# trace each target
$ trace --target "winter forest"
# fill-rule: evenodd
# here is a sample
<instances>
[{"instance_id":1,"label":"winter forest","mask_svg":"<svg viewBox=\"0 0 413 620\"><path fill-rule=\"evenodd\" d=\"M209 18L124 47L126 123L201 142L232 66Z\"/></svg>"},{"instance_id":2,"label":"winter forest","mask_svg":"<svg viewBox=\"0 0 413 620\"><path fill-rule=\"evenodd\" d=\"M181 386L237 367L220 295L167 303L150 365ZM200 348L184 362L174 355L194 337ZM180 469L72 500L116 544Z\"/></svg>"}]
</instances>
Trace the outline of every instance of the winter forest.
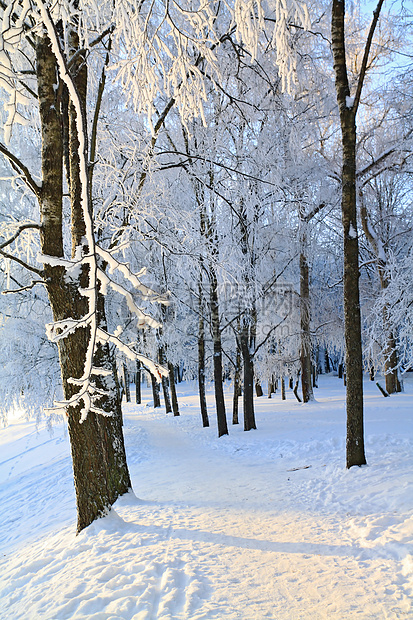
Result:
<instances>
[{"instance_id":1,"label":"winter forest","mask_svg":"<svg viewBox=\"0 0 413 620\"><path fill-rule=\"evenodd\" d=\"M340 392L343 413L335 474L356 476L360 486L369 461L364 430L366 402L378 411L411 411L409 376L413 365L413 191L413 12L409 1L205 0L0 0L0 205L0 422L10 438L16 411L24 411L27 424L66 428L72 466L78 538L64 542L74 550L81 536L114 535L118 505L133 491L141 497L138 444L125 447L129 427L122 413L140 412L177 428L176 442L183 441L185 416L191 414L190 433L209 433L217 458L238 440L260 455L268 440L258 433L278 411L285 417L285 442L294 441L300 429L330 423L314 417L325 384ZM264 613L264 608L235 615L186 601L180 609L171 600L129 610L38 611L38 618L353 618L348 607L320 614L320 610ZM402 596L383 616L368 604L363 618L400 617L411 610ZM413 594L411 554L401 573ZM401 545L407 524L407 519L389 523L398 530ZM292 460L288 471L304 470L312 465ZM391 467L381 474L387 489L392 486Z\"/></svg>"}]
</instances>

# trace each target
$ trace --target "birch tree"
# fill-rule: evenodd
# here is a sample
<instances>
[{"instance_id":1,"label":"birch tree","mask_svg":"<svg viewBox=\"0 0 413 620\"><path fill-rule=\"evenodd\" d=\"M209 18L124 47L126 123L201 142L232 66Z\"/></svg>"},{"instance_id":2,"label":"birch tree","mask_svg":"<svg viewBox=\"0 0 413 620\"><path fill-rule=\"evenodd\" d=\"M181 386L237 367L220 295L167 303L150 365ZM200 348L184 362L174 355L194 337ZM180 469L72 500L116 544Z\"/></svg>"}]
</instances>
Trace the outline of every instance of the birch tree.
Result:
<instances>
[{"instance_id":1,"label":"birch tree","mask_svg":"<svg viewBox=\"0 0 413 620\"><path fill-rule=\"evenodd\" d=\"M359 251L357 227L356 188L356 117L359 106L374 34L384 0L379 0L374 12L365 47L359 75L354 93L350 92L346 55L345 12L345 0L332 0L332 22L331 29L337 102L339 107L342 138L342 216L344 240L344 307L346 355L347 389L346 393L347 423L346 458L347 468L366 463L364 446L363 397L363 368L361 326L359 280Z\"/></svg>"},{"instance_id":2,"label":"birch tree","mask_svg":"<svg viewBox=\"0 0 413 620\"><path fill-rule=\"evenodd\" d=\"M155 131L153 119L159 94L164 93L175 103L185 122L197 115L203 116L203 107L206 96L204 77L207 72L218 84L220 73L215 50L222 41L222 32L233 31L255 60L266 11L260 2L204 3L193 11L174 3L137 3L128 1L100 4L98 12L95 3L86 1L50 3L11 0L2 3L1 68L1 85L8 93L7 118L1 152L38 201L40 218L31 226L40 228L40 253L38 265L26 263L2 249L3 256L16 260L40 279L47 289L54 320L48 327L48 335L58 346L65 400L60 405L68 414L78 509L78 531L106 512L119 495L131 488L123 443L118 391L108 345L117 345L132 358L143 361L159 378L165 371L142 356L107 330L102 296L109 287L126 298L129 306L137 316L139 326L159 326L156 321L139 309L131 294L108 275L106 267L119 272L144 296L159 301L156 295L110 251L96 245L93 216L92 185L95 150L95 137L88 146L87 99L87 57L91 49L105 41L107 52L116 47L116 59L113 64L114 73L138 111L146 113L149 126ZM294 18L301 26L308 23L306 8L299 0L290 0L289 4L278 2L275 7L276 18L271 37L284 87L288 88L294 77L295 60L289 49L289 21ZM8 143L16 124L28 122L25 112L33 96L37 98L40 129L42 137L40 171L36 177ZM64 192L66 184L70 191L71 252L67 251ZM12 235L2 246L12 246L16 238ZM99 90L95 118L97 123L101 94Z\"/></svg>"},{"instance_id":3,"label":"birch tree","mask_svg":"<svg viewBox=\"0 0 413 620\"><path fill-rule=\"evenodd\" d=\"M40 223L24 224L2 244L3 249L12 246L24 228L29 226L40 229L41 267L25 262L2 249L2 253L36 275L47 289L54 320L48 327L48 335L58 346L65 401L55 406L66 409L71 445L78 513L78 531L106 512L121 494L127 492L131 485L125 456L119 395L115 371L109 348L109 342L122 343L106 332L103 299L98 291L108 287L110 280L98 263L102 260L119 269L139 287L149 293L136 277L104 250L97 254L94 238L90 197L86 117L86 79L85 67L74 62L75 72L70 71L57 24L45 5L40 1L37 9L13 2L3 11L2 52L3 67L2 84L11 95L4 139L9 140L11 131L17 120L26 121L18 106L28 103L19 90L24 90L31 95L36 94L31 85L33 81L37 91L39 119L42 138L40 154L41 164L41 183L37 182L21 159L2 143L0 149L13 169L36 197L39 205ZM69 161L67 181L71 191L71 219L72 259L65 258L63 208L63 156L64 152L62 94L66 87L72 107L69 116L70 131L68 151ZM80 50L76 40L76 14L65 32L75 57ZM130 299L144 324L146 319ZM139 357L130 348L125 347L133 357ZM23 80L29 74L29 85ZM29 56L32 47L35 53Z\"/></svg>"}]
</instances>

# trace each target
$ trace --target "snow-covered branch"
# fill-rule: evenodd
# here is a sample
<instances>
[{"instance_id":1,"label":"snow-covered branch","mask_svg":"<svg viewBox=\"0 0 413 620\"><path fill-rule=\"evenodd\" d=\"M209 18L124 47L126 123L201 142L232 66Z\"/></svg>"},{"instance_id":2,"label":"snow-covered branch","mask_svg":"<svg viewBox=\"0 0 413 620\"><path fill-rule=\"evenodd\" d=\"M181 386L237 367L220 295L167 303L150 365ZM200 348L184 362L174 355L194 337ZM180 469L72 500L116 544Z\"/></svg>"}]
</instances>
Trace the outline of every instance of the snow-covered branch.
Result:
<instances>
[{"instance_id":1,"label":"snow-covered branch","mask_svg":"<svg viewBox=\"0 0 413 620\"><path fill-rule=\"evenodd\" d=\"M41 188L34 180L28 168L21 162L19 158L14 155L7 147L0 143L0 151L7 159L15 172L17 172L30 190L39 198L41 192Z\"/></svg>"}]
</instances>

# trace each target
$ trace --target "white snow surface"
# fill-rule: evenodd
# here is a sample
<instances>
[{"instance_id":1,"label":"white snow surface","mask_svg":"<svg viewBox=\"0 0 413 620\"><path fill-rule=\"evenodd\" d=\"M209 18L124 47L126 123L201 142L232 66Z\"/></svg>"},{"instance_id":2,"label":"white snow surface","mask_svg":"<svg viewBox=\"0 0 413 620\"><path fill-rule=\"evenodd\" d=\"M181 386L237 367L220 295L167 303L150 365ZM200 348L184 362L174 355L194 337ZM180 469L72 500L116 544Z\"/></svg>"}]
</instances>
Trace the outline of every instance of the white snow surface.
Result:
<instances>
[{"instance_id":1,"label":"white snow surface","mask_svg":"<svg viewBox=\"0 0 413 620\"><path fill-rule=\"evenodd\" d=\"M53 435L45 428L16 415L0 433L0 616L1 620L82 619L106 620L201 619L231 620L374 619L412 618L413 572L413 379L405 381L406 392L383 399L374 383L365 382L365 421L367 466L345 470L345 425L344 387L337 377L321 376L315 402L304 406L296 401L290 390L284 403L279 395L255 399L258 431L243 432L242 425L229 427L230 435L218 439L214 417L212 389L208 394L211 428L202 429L195 383L178 384L181 417L175 418L151 406L148 389L143 405L124 405L127 452L134 492L120 498L109 515L75 536L75 503L68 437L64 426L55 426ZM228 421L232 394L227 391Z\"/></svg>"}]
</instances>

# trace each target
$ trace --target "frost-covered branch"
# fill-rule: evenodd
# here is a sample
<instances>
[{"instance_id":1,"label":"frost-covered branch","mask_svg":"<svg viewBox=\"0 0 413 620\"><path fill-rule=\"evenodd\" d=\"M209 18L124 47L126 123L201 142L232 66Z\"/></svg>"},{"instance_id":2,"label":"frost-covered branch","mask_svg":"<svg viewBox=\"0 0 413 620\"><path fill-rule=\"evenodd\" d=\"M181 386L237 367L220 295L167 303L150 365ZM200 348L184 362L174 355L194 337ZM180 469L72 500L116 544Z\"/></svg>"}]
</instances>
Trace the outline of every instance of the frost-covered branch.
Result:
<instances>
[{"instance_id":1,"label":"frost-covered branch","mask_svg":"<svg viewBox=\"0 0 413 620\"><path fill-rule=\"evenodd\" d=\"M141 310L136 304L130 292L123 287L112 280L108 276L103 270L99 270L98 277L101 283L101 290L102 294L105 294L108 285L116 292L125 297L129 310L138 317L138 322L137 326L140 327L149 326L156 329L162 325L152 317Z\"/></svg>"},{"instance_id":2,"label":"frost-covered branch","mask_svg":"<svg viewBox=\"0 0 413 620\"><path fill-rule=\"evenodd\" d=\"M146 268L142 268L138 274L134 274L127 263L122 263L114 257L113 253L96 246L96 253L109 265L109 272L112 273L116 270L120 273L140 292L144 299L168 305L168 300L166 296L160 295L142 283L139 278L146 274Z\"/></svg>"},{"instance_id":3,"label":"frost-covered branch","mask_svg":"<svg viewBox=\"0 0 413 620\"><path fill-rule=\"evenodd\" d=\"M6 247L15 241L24 230L29 229L35 229L39 230L41 229L41 225L34 223L26 223L28 224L23 224L19 226L17 231L8 239L4 242L0 244L0 249L2 249Z\"/></svg>"},{"instance_id":4,"label":"frost-covered branch","mask_svg":"<svg viewBox=\"0 0 413 620\"><path fill-rule=\"evenodd\" d=\"M160 382L162 376L168 377L168 370L159 364L140 354L135 352L131 347L127 345L116 336L101 329L99 329L97 334L100 342L108 342L112 343L131 360L140 360L156 378Z\"/></svg>"},{"instance_id":5,"label":"frost-covered branch","mask_svg":"<svg viewBox=\"0 0 413 620\"><path fill-rule=\"evenodd\" d=\"M237 174L245 178L260 182L261 183L275 187L278 187L278 185L274 183L258 177L247 173L240 170L227 165L222 162L218 162L209 158L198 155L192 154L188 156L187 153L182 152L178 151L165 150L159 153L160 155L165 154L173 154L183 156L187 158L186 161L181 161L173 166L166 166L168 165L161 166L161 169L165 169L178 166L184 166L190 164L192 159L198 160Z\"/></svg>"},{"instance_id":6,"label":"frost-covered branch","mask_svg":"<svg viewBox=\"0 0 413 620\"><path fill-rule=\"evenodd\" d=\"M17 289L9 289L2 291L2 295L13 293L20 293L24 291L31 290L35 286L38 284L46 285L46 282L43 280L33 280L30 285L24 286L22 286Z\"/></svg>"},{"instance_id":7,"label":"frost-covered branch","mask_svg":"<svg viewBox=\"0 0 413 620\"><path fill-rule=\"evenodd\" d=\"M38 269L34 266L30 265L18 257L4 252L4 250L0 249L0 254L6 258L7 258L16 262L23 267L28 270L36 274L41 277L43 277L43 271Z\"/></svg>"},{"instance_id":8,"label":"frost-covered branch","mask_svg":"<svg viewBox=\"0 0 413 620\"><path fill-rule=\"evenodd\" d=\"M30 173L29 169L21 162L19 158L14 155L6 146L0 143L0 151L8 160L13 169L17 172L30 190L39 198L41 192L41 188L34 180Z\"/></svg>"}]
</instances>

